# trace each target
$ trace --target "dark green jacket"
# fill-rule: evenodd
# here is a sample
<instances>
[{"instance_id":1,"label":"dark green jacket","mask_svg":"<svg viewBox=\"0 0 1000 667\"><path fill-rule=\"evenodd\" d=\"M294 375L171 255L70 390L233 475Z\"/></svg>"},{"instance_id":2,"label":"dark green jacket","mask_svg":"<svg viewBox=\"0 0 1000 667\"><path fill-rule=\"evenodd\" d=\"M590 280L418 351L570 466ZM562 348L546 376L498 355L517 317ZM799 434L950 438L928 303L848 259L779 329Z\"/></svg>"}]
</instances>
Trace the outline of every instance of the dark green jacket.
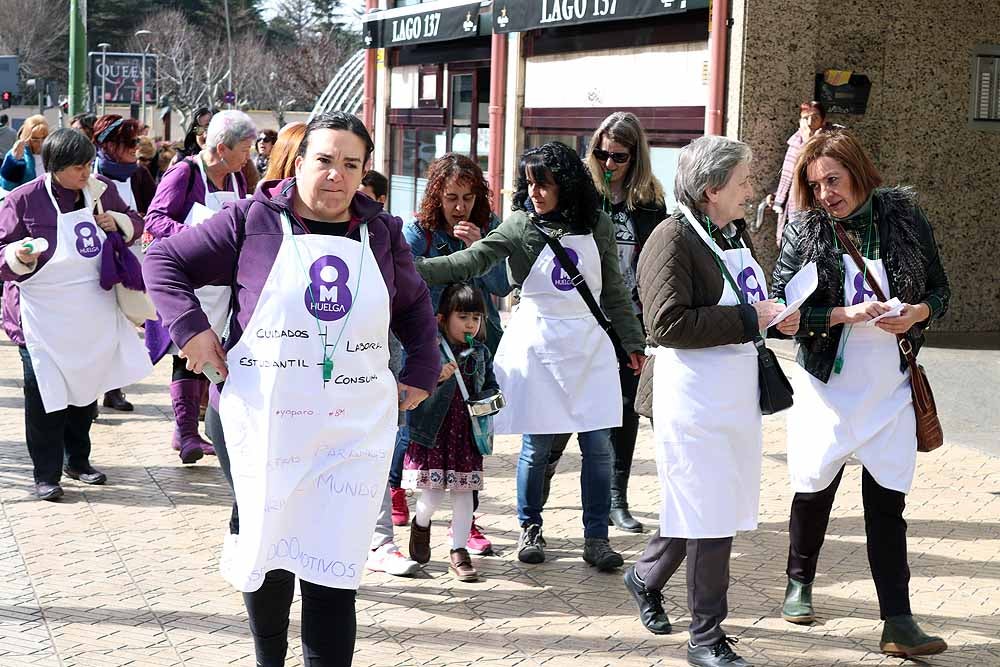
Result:
<instances>
[{"instance_id":1,"label":"dark green jacket","mask_svg":"<svg viewBox=\"0 0 1000 667\"><path fill-rule=\"evenodd\" d=\"M512 285L521 286L536 259L546 245L543 236L530 224L527 213L516 210L494 230L470 247L446 256L417 260L416 269L429 285L467 281L486 273L498 263L506 260ZM644 337L638 320L633 314L632 303L620 272L618 253L612 223L607 214L601 213L593 232L601 259L603 288L601 295L601 306L611 321L627 352L640 352L644 350ZM570 232L569 225L546 227L552 235L558 238Z\"/></svg>"}]
</instances>

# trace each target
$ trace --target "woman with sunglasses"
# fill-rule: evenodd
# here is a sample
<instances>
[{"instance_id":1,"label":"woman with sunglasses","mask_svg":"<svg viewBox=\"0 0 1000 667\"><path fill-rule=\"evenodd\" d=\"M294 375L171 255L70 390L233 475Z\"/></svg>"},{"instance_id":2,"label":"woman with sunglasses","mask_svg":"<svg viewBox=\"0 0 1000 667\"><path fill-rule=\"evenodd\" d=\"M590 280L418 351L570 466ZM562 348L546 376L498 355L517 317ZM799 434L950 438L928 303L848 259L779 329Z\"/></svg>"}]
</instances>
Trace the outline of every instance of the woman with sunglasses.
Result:
<instances>
[{"instance_id":1,"label":"woman with sunglasses","mask_svg":"<svg viewBox=\"0 0 1000 667\"><path fill-rule=\"evenodd\" d=\"M667 217L663 187L653 173L647 137L638 118L629 112L615 112L606 118L594 132L586 162L595 185L602 198L602 208L612 218L621 273L632 301L632 308L641 326L643 312L637 289L636 270L640 251L655 227ZM610 518L618 529L641 534L644 526L630 514L627 498L627 489L640 419L633 408L639 379L635 370L622 366L620 372L624 409L622 426L612 430L613 465ZM569 435L560 435L554 442L546 472L546 491L569 439Z\"/></svg>"},{"instance_id":2,"label":"woman with sunglasses","mask_svg":"<svg viewBox=\"0 0 1000 667\"><path fill-rule=\"evenodd\" d=\"M99 117L93 124L93 140L96 146L95 172L109 180L126 206L144 216L155 193L156 186L149 172L138 164L136 149L138 145L141 126L139 121L111 114ZM117 388L104 393L103 407L126 412L132 412L134 407L126 398L122 388ZM138 250L137 245L132 245L133 251Z\"/></svg>"},{"instance_id":3,"label":"woman with sunglasses","mask_svg":"<svg viewBox=\"0 0 1000 667\"><path fill-rule=\"evenodd\" d=\"M133 210L145 215L156 191L156 186L149 172L141 168L138 162L137 148L140 142L139 136L141 125L137 120L124 118L118 115L106 115L98 118L94 125L94 142L97 148L96 172L112 181L123 201Z\"/></svg>"},{"instance_id":4,"label":"woman with sunglasses","mask_svg":"<svg viewBox=\"0 0 1000 667\"><path fill-rule=\"evenodd\" d=\"M171 163L171 166L187 157L196 155L205 148L207 135L207 130L214 113L208 107L202 107L196 111L186 133L182 147L178 150Z\"/></svg>"},{"instance_id":5,"label":"woman with sunglasses","mask_svg":"<svg viewBox=\"0 0 1000 667\"><path fill-rule=\"evenodd\" d=\"M196 157L185 158L169 170L161 180L146 217L146 227L154 239L154 244L201 224L221 209L225 203L246 198L247 187L241 171L248 158L257 131L251 119L244 112L229 110L215 115L208 126L206 146ZM205 376L193 371L182 357L174 356L171 393L176 425L172 446L178 453L183 464L194 463L206 454L215 454L214 447L198 434L199 410L203 393L208 388ZM207 285L198 289L196 293L216 335L223 336L230 317L231 291L228 286ZM178 351L161 322L146 322L146 345L155 364L170 350Z\"/></svg>"}]
</instances>

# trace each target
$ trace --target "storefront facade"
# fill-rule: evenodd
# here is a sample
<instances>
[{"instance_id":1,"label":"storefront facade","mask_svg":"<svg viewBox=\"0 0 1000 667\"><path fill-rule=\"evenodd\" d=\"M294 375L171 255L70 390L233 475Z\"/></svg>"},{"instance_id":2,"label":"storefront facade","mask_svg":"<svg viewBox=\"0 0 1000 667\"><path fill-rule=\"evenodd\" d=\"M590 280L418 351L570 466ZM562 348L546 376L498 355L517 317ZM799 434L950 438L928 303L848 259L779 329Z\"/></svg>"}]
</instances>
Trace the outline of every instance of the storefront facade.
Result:
<instances>
[{"instance_id":1,"label":"storefront facade","mask_svg":"<svg viewBox=\"0 0 1000 667\"><path fill-rule=\"evenodd\" d=\"M390 176L390 210L406 219L418 208L428 164L450 150L476 158L500 194L496 207L501 212L509 211L517 160L524 149L558 139L585 155L593 131L608 114L623 109L637 114L649 134L655 170L670 192L678 149L703 132L707 91L708 27L707 0L559 0L504 0L489 2L435 1L387 6L365 18L366 41L380 52L373 125L377 136L376 168ZM491 136L503 144L490 165ZM491 104L494 108L493 123L501 123L492 135L489 130ZM498 44L506 62L495 62Z\"/></svg>"}]
</instances>

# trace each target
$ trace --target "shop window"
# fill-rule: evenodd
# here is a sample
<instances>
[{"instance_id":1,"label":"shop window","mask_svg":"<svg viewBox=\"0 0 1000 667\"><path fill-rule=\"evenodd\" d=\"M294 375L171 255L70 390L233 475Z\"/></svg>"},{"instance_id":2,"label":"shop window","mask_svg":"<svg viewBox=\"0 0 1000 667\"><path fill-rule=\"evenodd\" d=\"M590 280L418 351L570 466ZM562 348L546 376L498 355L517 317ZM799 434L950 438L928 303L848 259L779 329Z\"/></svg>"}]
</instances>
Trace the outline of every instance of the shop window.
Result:
<instances>
[{"instance_id":1,"label":"shop window","mask_svg":"<svg viewBox=\"0 0 1000 667\"><path fill-rule=\"evenodd\" d=\"M677 146L656 145L656 140L651 138L650 155L653 172L662 184L665 192L665 198L668 211L673 210L676 204L673 192L673 186L676 174L677 163L681 148ZM582 159L586 159L591 134L571 133L533 133L528 134L526 138L526 148L535 148L549 142L558 141L567 145L576 150Z\"/></svg>"},{"instance_id":2,"label":"shop window","mask_svg":"<svg viewBox=\"0 0 1000 667\"><path fill-rule=\"evenodd\" d=\"M558 141L574 149L581 157L585 156L586 151L590 138L590 134L564 133L566 134L552 133L531 133L527 135L526 148L535 148L547 143Z\"/></svg>"},{"instance_id":3,"label":"shop window","mask_svg":"<svg viewBox=\"0 0 1000 667\"><path fill-rule=\"evenodd\" d=\"M413 218L425 191L427 183L426 177L429 166L433 161L447 152L446 145L447 135L444 130L434 129L417 129L394 127L392 133L392 140L390 160L390 188L388 206L394 214L408 220Z\"/></svg>"},{"instance_id":4,"label":"shop window","mask_svg":"<svg viewBox=\"0 0 1000 667\"><path fill-rule=\"evenodd\" d=\"M441 65L421 65L418 69L418 103L420 107L442 107L442 100L443 73Z\"/></svg>"}]
</instances>

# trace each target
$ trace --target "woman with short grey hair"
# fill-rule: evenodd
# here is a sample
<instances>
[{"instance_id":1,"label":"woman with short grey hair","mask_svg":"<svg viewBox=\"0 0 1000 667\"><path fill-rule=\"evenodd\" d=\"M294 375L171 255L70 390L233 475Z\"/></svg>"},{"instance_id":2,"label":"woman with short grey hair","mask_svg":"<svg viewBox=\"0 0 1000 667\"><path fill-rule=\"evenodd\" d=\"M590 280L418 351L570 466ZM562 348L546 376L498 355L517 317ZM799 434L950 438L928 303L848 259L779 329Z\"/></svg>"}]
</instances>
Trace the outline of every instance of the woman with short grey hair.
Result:
<instances>
[{"instance_id":1,"label":"woman with short grey hair","mask_svg":"<svg viewBox=\"0 0 1000 667\"><path fill-rule=\"evenodd\" d=\"M247 185L241 170L248 157L257 131L252 121L244 112L229 110L214 114L207 129L205 146L197 155L184 159L168 170L161 180L146 217L146 226L156 242L202 223L222 208L223 204L247 197ZM212 445L200 436L198 429L200 406L207 387L205 377L189 370L185 361L176 355L177 350L161 323L149 321L146 326L145 342L154 364L169 351L174 353L171 394L176 426L172 441L172 448L178 451L182 464L194 463L205 455L216 453ZM231 289L225 286L205 286L196 291L203 309L208 315L213 330L222 338L230 313Z\"/></svg>"},{"instance_id":2,"label":"woman with short grey hair","mask_svg":"<svg viewBox=\"0 0 1000 667\"><path fill-rule=\"evenodd\" d=\"M688 664L703 667L744 667L749 664L735 653L721 625L727 614L730 553L735 532L756 529L761 467L761 423L755 339L784 307L767 297L765 275L754 256L743 218L753 192L750 182L750 148L740 142L717 135L699 138L682 150L674 183L679 210L655 228L640 256L637 279L647 335L653 353L641 376L635 409L653 420L656 458L661 485L660 526L636 564L625 573L625 584L639 607L641 622L653 634L668 634L672 628L663 607L662 589L687 556L688 605L691 613ZM777 326L783 331L794 331L799 321L796 313Z\"/></svg>"},{"instance_id":3,"label":"woman with short grey hair","mask_svg":"<svg viewBox=\"0 0 1000 667\"><path fill-rule=\"evenodd\" d=\"M53 501L64 495L60 484L62 473L85 484L104 484L107 476L90 465L90 429L98 395L142 380L152 368L132 325L118 307L114 291L103 289L102 256L122 240L113 237L118 233L128 245L142 234L144 220L123 201L109 179L90 174L96 148L86 136L73 129L59 129L47 137L40 150L45 173L11 192L0 208L0 280L4 281L3 327L10 339L19 346L24 375L25 439L33 465L36 497Z\"/></svg>"}]
</instances>

